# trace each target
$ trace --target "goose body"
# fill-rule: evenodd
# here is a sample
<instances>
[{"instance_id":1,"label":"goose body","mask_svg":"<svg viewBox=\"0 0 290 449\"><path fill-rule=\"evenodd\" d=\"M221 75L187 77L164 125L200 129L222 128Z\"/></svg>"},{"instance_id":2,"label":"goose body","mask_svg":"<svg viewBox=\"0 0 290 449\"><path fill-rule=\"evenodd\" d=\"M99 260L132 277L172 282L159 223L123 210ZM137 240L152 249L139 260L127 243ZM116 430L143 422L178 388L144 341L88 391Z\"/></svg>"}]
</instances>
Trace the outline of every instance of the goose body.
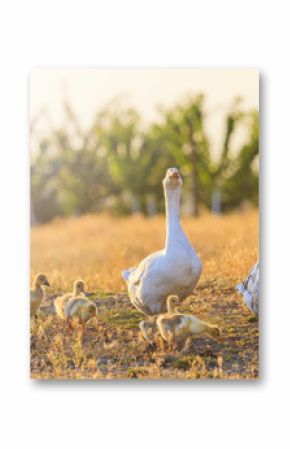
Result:
<instances>
[{"instance_id":1,"label":"goose body","mask_svg":"<svg viewBox=\"0 0 290 449\"><path fill-rule=\"evenodd\" d=\"M191 294L197 283L201 273L201 263L199 258L189 242L181 226L179 216L179 209L180 193L182 182L178 170L174 168L168 170L163 181L166 209L166 241L165 248L148 256L136 267L123 271L122 275L127 284L128 291L131 302L139 310L148 315L155 315L166 312L166 299L169 294L177 294L181 301Z\"/></svg>"},{"instance_id":2,"label":"goose body","mask_svg":"<svg viewBox=\"0 0 290 449\"><path fill-rule=\"evenodd\" d=\"M244 302L251 311L257 315L259 314L259 262L257 262L251 270L245 280L236 286L236 290L243 295Z\"/></svg>"},{"instance_id":3,"label":"goose body","mask_svg":"<svg viewBox=\"0 0 290 449\"><path fill-rule=\"evenodd\" d=\"M55 299L54 306L57 314L60 318L65 319L66 317L64 311L65 306L69 299L73 298L74 297L84 296L85 298L85 290L84 281L80 280L76 280L74 283L74 287L73 292L64 294L65 295L60 296Z\"/></svg>"},{"instance_id":4,"label":"goose body","mask_svg":"<svg viewBox=\"0 0 290 449\"><path fill-rule=\"evenodd\" d=\"M43 285L49 286L50 285L48 281L47 276L43 274L38 274L35 279L34 284L34 288L30 290L30 316L33 316L37 314L39 310L41 303L45 298L45 291L43 287Z\"/></svg>"}]
</instances>

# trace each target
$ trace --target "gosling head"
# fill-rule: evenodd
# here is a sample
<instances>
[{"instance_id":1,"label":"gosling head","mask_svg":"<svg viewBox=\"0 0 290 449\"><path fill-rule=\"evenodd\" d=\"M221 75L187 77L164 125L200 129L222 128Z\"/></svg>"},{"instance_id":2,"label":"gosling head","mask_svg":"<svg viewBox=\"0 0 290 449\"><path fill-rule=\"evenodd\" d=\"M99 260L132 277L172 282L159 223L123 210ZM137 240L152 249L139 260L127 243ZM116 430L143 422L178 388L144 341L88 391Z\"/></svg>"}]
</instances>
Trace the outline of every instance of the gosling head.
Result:
<instances>
[{"instance_id":1,"label":"gosling head","mask_svg":"<svg viewBox=\"0 0 290 449\"><path fill-rule=\"evenodd\" d=\"M164 189L175 190L181 188L183 182L180 175L179 170L176 168L168 168L166 172L165 178L163 180L163 185Z\"/></svg>"},{"instance_id":2,"label":"gosling head","mask_svg":"<svg viewBox=\"0 0 290 449\"><path fill-rule=\"evenodd\" d=\"M80 293L84 293L85 291L85 285L83 280L76 280L74 284L74 292L77 297Z\"/></svg>"},{"instance_id":3,"label":"gosling head","mask_svg":"<svg viewBox=\"0 0 290 449\"><path fill-rule=\"evenodd\" d=\"M174 306L176 306L179 302L179 297L176 295L169 295L167 298L167 303L166 301L167 308L167 312L171 314L172 313L174 313Z\"/></svg>"},{"instance_id":4,"label":"gosling head","mask_svg":"<svg viewBox=\"0 0 290 449\"><path fill-rule=\"evenodd\" d=\"M96 315L96 308L95 303L94 305L93 303L88 306L88 311L91 317L97 316Z\"/></svg>"},{"instance_id":5,"label":"gosling head","mask_svg":"<svg viewBox=\"0 0 290 449\"><path fill-rule=\"evenodd\" d=\"M210 326L207 331L208 334L214 339L218 341L222 341L222 334L220 328L217 326Z\"/></svg>"},{"instance_id":6,"label":"gosling head","mask_svg":"<svg viewBox=\"0 0 290 449\"><path fill-rule=\"evenodd\" d=\"M38 274L36 277L35 281L35 285L38 286L46 285L44 286L50 286L49 282L48 281L47 276L44 274Z\"/></svg>"}]
</instances>

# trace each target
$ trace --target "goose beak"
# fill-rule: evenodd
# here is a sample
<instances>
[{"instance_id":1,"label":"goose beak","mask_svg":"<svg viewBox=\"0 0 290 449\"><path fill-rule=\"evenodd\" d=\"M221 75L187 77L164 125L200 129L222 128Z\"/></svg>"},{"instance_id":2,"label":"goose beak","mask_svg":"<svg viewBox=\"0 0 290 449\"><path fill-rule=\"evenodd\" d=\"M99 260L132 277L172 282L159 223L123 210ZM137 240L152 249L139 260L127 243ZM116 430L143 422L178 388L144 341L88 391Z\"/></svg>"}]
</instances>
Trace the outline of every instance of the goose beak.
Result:
<instances>
[{"instance_id":1,"label":"goose beak","mask_svg":"<svg viewBox=\"0 0 290 449\"><path fill-rule=\"evenodd\" d=\"M168 173L169 179L179 179L180 177L179 173L177 169L169 169Z\"/></svg>"},{"instance_id":2,"label":"goose beak","mask_svg":"<svg viewBox=\"0 0 290 449\"><path fill-rule=\"evenodd\" d=\"M164 181L164 185L168 187L170 189L175 189L181 186L182 184L182 179L177 168L169 168L166 173L166 175Z\"/></svg>"},{"instance_id":3,"label":"goose beak","mask_svg":"<svg viewBox=\"0 0 290 449\"><path fill-rule=\"evenodd\" d=\"M46 280L44 283L44 285L49 286L50 286L49 282Z\"/></svg>"},{"instance_id":4,"label":"goose beak","mask_svg":"<svg viewBox=\"0 0 290 449\"><path fill-rule=\"evenodd\" d=\"M163 180L163 185L165 188L172 189L177 189L177 188L182 186L183 182L182 183L182 179L177 168L168 168L166 172L165 178Z\"/></svg>"}]
</instances>

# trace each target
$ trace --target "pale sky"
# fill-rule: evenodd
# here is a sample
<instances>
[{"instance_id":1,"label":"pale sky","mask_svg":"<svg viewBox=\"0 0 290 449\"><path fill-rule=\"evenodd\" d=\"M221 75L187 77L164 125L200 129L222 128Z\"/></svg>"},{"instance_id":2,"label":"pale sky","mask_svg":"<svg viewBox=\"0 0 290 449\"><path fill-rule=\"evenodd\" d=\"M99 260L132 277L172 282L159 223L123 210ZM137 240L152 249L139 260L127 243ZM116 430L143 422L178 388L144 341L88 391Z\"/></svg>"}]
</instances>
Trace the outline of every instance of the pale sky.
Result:
<instances>
[{"instance_id":1,"label":"pale sky","mask_svg":"<svg viewBox=\"0 0 290 449\"><path fill-rule=\"evenodd\" d=\"M50 126L62 126L64 117L62 105L65 98L69 101L84 127L89 127L94 116L108 101L117 96L122 98L122 102L136 108L143 118L146 124L158 119L159 115L156 109L158 105L168 107L172 106L187 95L202 92L206 95L206 110L209 115L206 124L207 130L214 149L218 151L220 147L224 130L224 117L236 96L244 98L243 107L258 109L259 101L259 75L257 70L253 69L38 69L32 71L30 89L30 115L32 120L41 109L45 108L49 117L49 123L44 120L38 123L41 132L45 132Z\"/></svg>"}]
</instances>

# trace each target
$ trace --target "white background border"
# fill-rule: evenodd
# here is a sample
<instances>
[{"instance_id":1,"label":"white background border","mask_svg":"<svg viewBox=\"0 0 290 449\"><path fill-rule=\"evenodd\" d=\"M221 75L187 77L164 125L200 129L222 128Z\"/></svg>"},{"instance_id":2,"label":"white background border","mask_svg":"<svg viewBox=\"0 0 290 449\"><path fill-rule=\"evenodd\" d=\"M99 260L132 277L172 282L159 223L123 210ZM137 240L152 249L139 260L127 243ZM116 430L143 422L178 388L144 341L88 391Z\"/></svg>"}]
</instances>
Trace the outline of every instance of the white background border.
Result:
<instances>
[{"instance_id":1,"label":"white background border","mask_svg":"<svg viewBox=\"0 0 290 449\"><path fill-rule=\"evenodd\" d=\"M187 443L194 447L236 448L257 447L265 444L286 447L289 440L289 338L289 216L288 212L289 176L289 14L286 1L184 1L85 1L10 1L0 6L1 81L0 85L1 141L1 298L1 350L0 367L2 447L8 448L28 445L32 448L123 447L179 447ZM29 256L28 83L31 67L73 67L122 66L163 67L257 67L261 73L261 220L262 294L261 381L244 382L226 381L184 383L178 382L38 382L29 380L28 308Z\"/></svg>"}]
</instances>

